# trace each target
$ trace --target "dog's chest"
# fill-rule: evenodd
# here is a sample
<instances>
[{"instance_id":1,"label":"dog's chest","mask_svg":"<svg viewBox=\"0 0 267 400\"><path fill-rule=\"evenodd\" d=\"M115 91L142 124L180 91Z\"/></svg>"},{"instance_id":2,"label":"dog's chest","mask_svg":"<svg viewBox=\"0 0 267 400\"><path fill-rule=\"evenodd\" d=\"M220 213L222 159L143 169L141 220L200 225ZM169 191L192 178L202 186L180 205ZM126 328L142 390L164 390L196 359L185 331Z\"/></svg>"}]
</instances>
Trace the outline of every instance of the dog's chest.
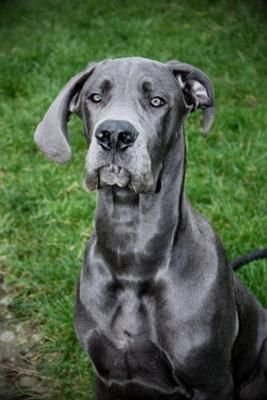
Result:
<instances>
[{"instance_id":1,"label":"dog's chest","mask_svg":"<svg viewBox=\"0 0 267 400\"><path fill-rule=\"evenodd\" d=\"M115 288L107 288L102 297L91 309L92 317L98 320L97 328L92 331L88 344L88 352L99 375L108 382L118 382L125 385L128 381L140 383L160 390L164 393L174 393L181 390L181 384L174 374L174 367L169 356L159 343L158 332L159 324L156 311L161 300L161 288L147 282L137 283L132 282Z\"/></svg>"},{"instance_id":2,"label":"dog's chest","mask_svg":"<svg viewBox=\"0 0 267 400\"><path fill-rule=\"evenodd\" d=\"M156 285L150 282L127 281L123 280L105 284L101 293L91 310L98 322L98 328L104 336L106 335L116 348L125 351L129 348L133 347L137 342L151 341L156 343L157 339L156 324L157 326L156 315L157 303L159 293L155 294L156 290L160 291L160 287L156 288Z\"/></svg>"}]
</instances>

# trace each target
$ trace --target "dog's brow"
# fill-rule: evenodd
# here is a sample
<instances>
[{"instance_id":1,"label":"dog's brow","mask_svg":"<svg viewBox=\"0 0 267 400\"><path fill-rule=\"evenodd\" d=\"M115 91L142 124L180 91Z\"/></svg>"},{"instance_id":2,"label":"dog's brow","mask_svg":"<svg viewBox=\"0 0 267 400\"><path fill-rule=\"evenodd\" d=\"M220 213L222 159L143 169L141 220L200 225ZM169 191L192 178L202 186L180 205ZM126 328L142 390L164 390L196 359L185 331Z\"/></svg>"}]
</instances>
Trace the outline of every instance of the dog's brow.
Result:
<instances>
[{"instance_id":1,"label":"dog's brow","mask_svg":"<svg viewBox=\"0 0 267 400\"><path fill-rule=\"evenodd\" d=\"M100 85L100 89L104 92L105 92L111 89L112 88L112 84L111 80L106 78L106 79L103 80Z\"/></svg>"},{"instance_id":2,"label":"dog's brow","mask_svg":"<svg viewBox=\"0 0 267 400\"><path fill-rule=\"evenodd\" d=\"M148 80L144 80L146 81L143 81L142 86L143 91L146 93L150 93L152 90L152 82Z\"/></svg>"}]
</instances>

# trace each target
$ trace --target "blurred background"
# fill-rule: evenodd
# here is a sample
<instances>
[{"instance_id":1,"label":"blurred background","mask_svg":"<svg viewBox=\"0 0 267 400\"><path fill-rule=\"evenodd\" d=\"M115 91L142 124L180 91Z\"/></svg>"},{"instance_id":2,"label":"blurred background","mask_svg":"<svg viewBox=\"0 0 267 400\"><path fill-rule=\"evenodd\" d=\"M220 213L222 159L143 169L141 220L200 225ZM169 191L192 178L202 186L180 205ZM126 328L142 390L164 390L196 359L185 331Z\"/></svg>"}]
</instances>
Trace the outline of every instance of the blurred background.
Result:
<instances>
[{"instance_id":1,"label":"blurred background","mask_svg":"<svg viewBox=\"0 0 267 400\"><path fill-rule=\"evenodd\" d=\"M69 122L74 158L67 165L56 165L46 159L33 143L33 134L36 126L59 91L71 77L85 67L87 63L105 58L137 55L164 61L176 59L195 65L210 75L215 87L217 112L214 126L207 139L200 135L201 114L195 113L186 123L188 154L186 188L194 207L206 216L216 229L224 243L230 260L254 248L266 246L267 206L267 134L266 85L267 43L266 24L267 10L265 1L187 0L153 0L141 1L113 0L0 0L0 228L0 398L4 400L17 398L26 399L93 400L93 372L79 346L73 328L73 308L76 282L80 271L86 242L92 229L95 201L95 194L84 193L81 184L84 172L84 162L87 146L83 136L81 122L75 117ZM267 263L262 261L245 266L239 275L263 304L267 307Z\"/></svg>"}]
</instances>

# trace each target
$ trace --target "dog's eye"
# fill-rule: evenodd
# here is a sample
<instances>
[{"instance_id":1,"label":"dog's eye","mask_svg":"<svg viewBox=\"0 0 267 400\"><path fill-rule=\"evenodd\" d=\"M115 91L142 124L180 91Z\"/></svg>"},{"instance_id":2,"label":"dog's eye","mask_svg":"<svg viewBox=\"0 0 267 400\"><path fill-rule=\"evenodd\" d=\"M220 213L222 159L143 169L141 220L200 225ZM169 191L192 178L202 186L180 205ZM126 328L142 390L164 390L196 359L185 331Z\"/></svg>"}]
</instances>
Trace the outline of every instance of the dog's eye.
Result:
<instances>
[{"instance_id":1,"label":"dog's eye","mask_svg":"<svg viewBox=\"0 0 267 400\"><path fill-rule=\"evenodd\" d=\"M101 102L102 100L102 96L100 94L94 93L90 95L89 98L92 102L97 103Z\"/></svg>"},{"instance_id":2,"label":"dog's eye","mask_svg":"<svg viewBox=\"0 0 267 400\"><path fill-rule=\"evenodd\" d=\"M156 107L160 107L164 105L165 104L165 100L160 97L155 97L151 99L150 102L151 106Z\"/></svg>"}]
</instances>

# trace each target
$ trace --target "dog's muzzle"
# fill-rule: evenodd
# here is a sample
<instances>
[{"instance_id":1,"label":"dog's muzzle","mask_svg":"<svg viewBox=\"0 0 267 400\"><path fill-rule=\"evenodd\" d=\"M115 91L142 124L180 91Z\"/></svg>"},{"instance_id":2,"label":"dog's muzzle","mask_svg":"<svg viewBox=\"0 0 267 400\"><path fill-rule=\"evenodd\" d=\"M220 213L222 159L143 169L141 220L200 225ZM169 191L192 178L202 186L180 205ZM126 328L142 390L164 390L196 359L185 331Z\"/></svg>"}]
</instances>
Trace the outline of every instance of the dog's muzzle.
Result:
<instances>
[{"instance_id":1,"label":"dog's muzzle","mask_svg":"<svg viewBox=\"0 0 267 400\"><path fill-rule=\"evenodd\" d=\"M97 144L104 150L103 158L110 159L112 162L99 168L98 185L100 187L117 185L119 187L126 187L130 184L131 175L123 165L122 167L122 158L127 158L126 154L121 157L121 152L126 152L129 147L133 146L139 134L132 124L127 121L121 120L107 120L98 125L94 135L95 135Z\"/></svg>"},{"instance_id":2,"label":"dog's muzzle","mask_svg":"<svg viewBox=\"0 0 267 400\"><path fill-rule=\"evenodd\" d=\"M98 124L94 131L86 161L86 170L85 187L90 190L100 189L107 186L116 186L120 188L126 188L134 191L137 193L154 192L154 181L151 166L151 162L147 147L141 136L133 124L125 120L108 119Z\"/></svg>"}]
</instances>

